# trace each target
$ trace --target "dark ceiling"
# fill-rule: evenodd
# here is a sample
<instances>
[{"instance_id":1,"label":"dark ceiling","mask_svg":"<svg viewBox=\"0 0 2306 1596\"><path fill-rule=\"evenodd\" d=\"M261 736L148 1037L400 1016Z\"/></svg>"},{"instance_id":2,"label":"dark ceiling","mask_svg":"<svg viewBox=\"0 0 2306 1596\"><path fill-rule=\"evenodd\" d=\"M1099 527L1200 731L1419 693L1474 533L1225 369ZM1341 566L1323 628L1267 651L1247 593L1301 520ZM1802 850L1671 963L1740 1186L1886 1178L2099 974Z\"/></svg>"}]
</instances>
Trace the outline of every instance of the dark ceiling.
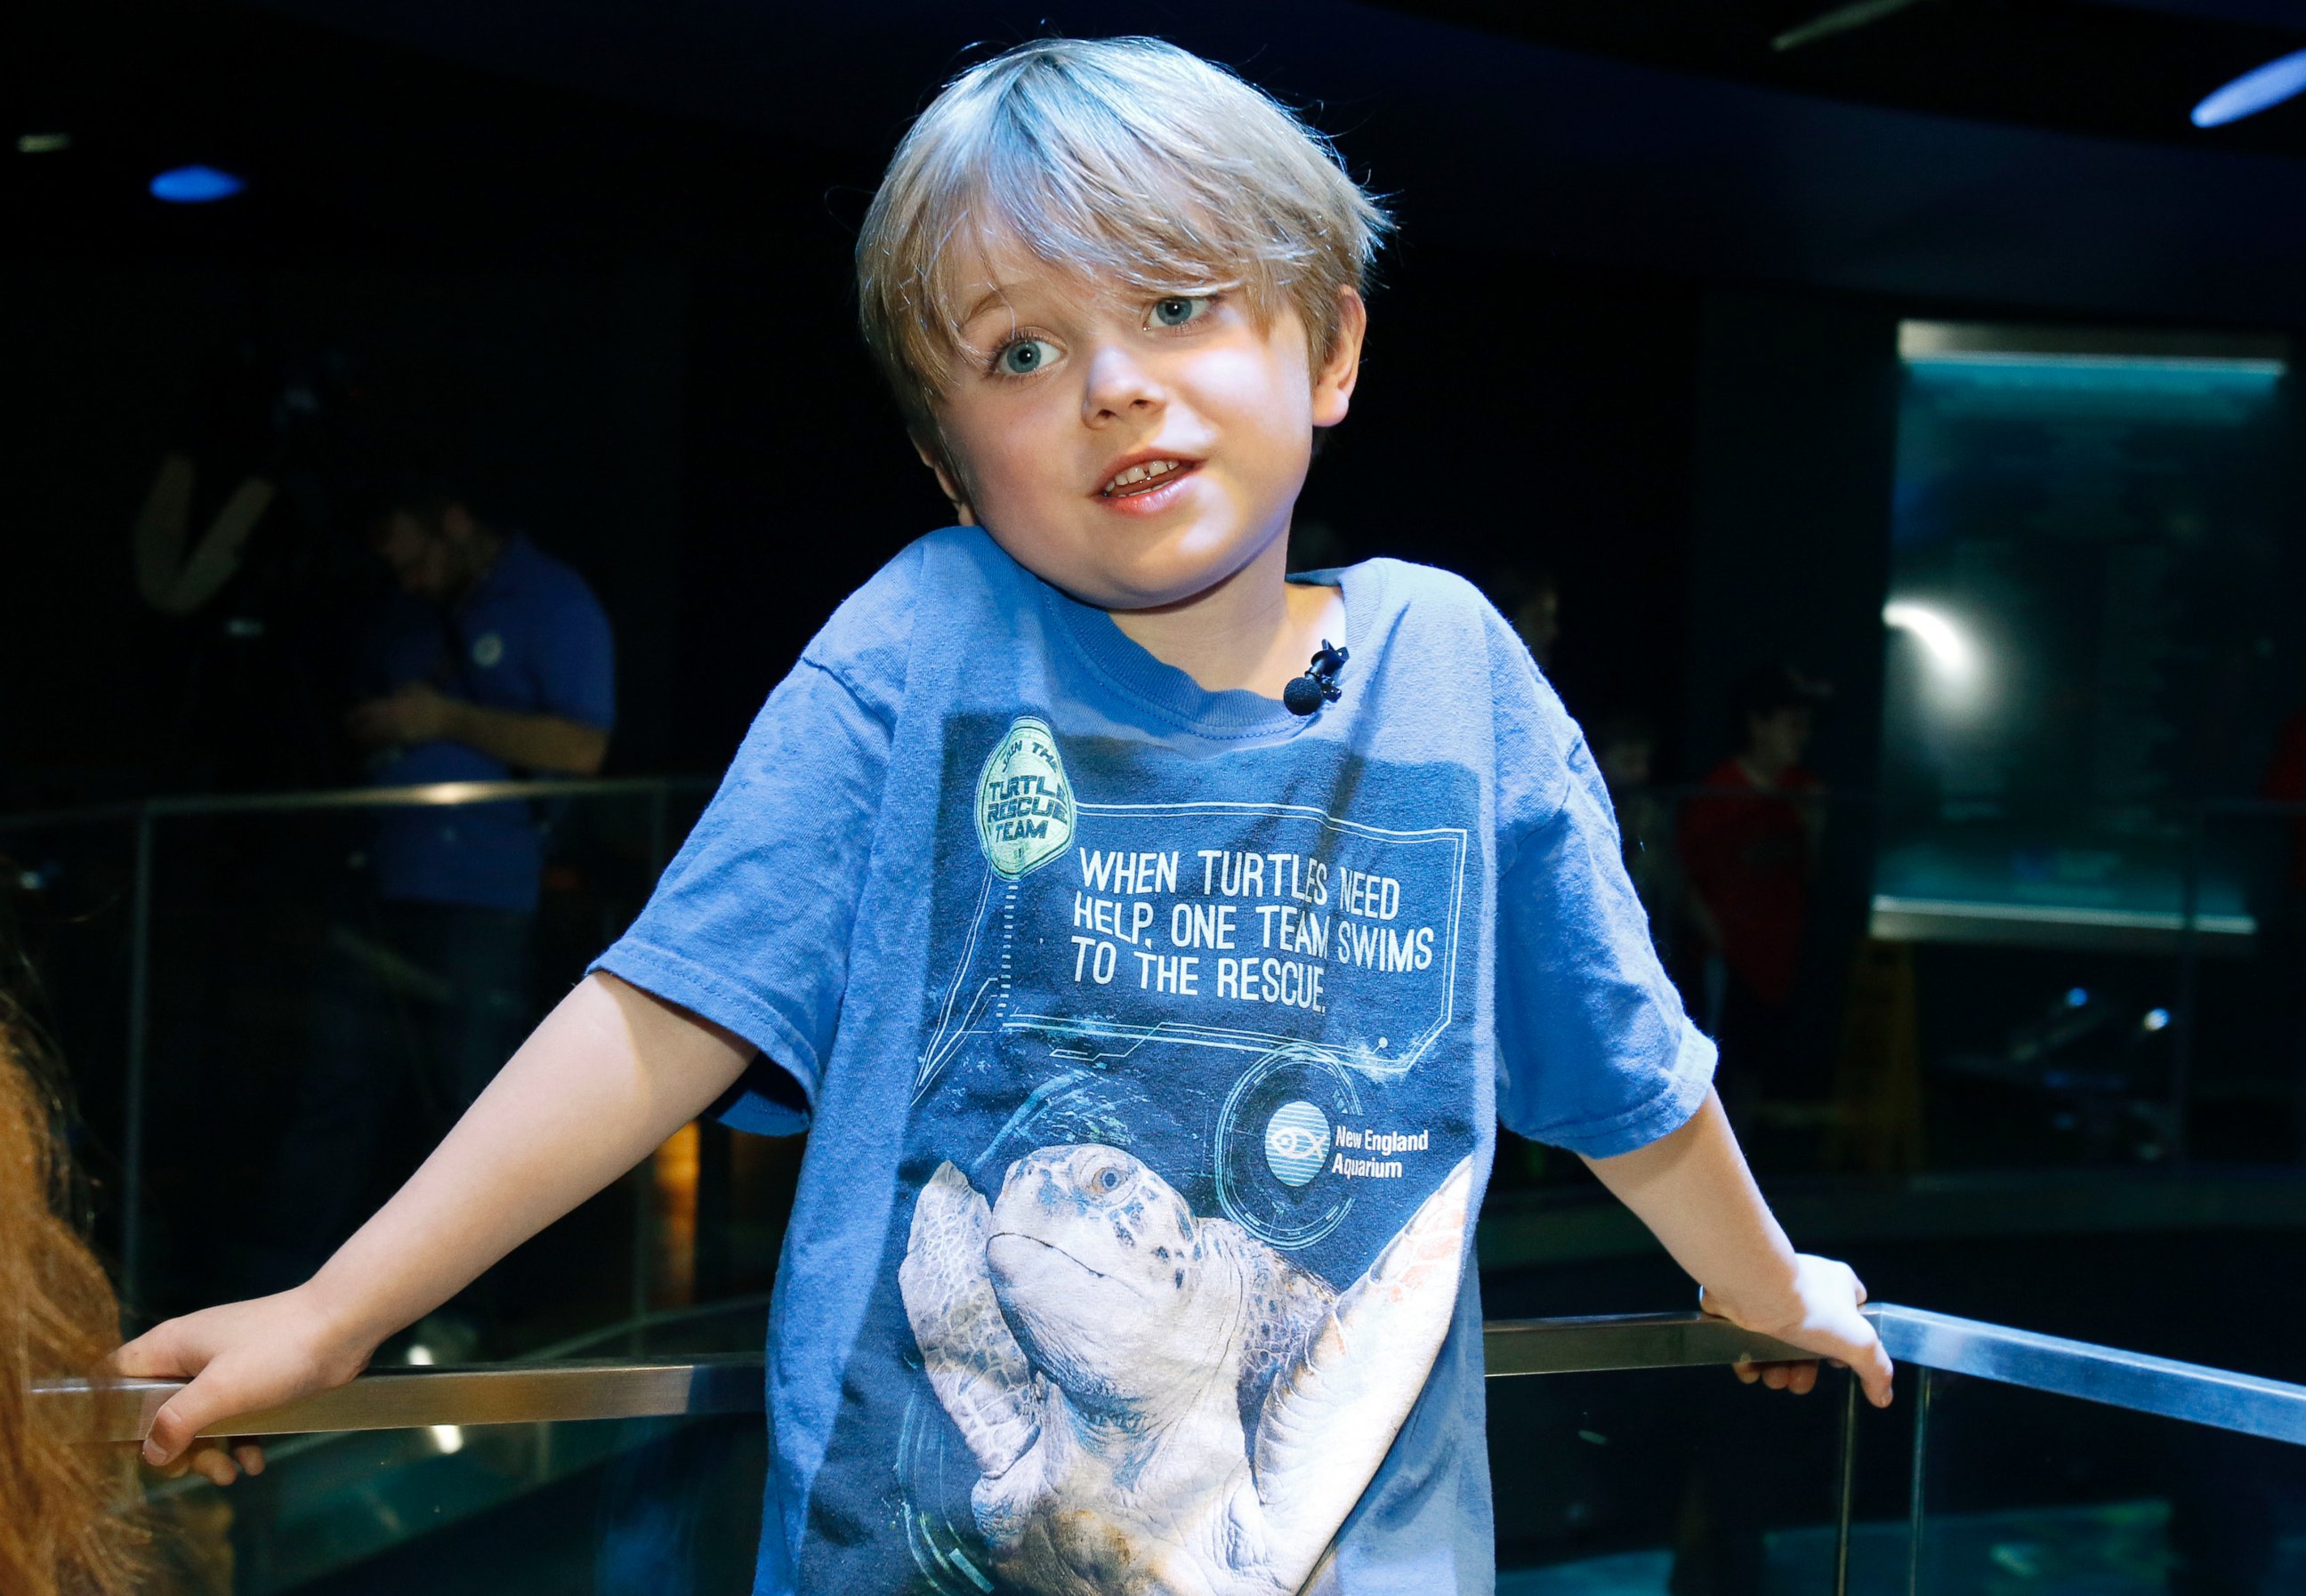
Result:
<instances>
[{"instance_id":1,"label":"dark ceiling","mask_svg":"<svg viewBox=\"0 0 2306 1596\"><path fill-rule=\"evenodd\" d=\"M2306 6L2296 0L1393 0L1391 11L1560 47L1849 101L2123 138L2198 141L2306 155L2306 103L2282 108L2208 135L2190 125L2187 113L2212 88L2306 43ZM689 0L643 7L610 0L543 9L516 0L481 8L439 0L255 0L277 13L595 91L614 83L662 108L758 127L789 107L816 114L879 98L870 80L946 64L953 49L973 40L1008 41L1053 29L1115 31L1114 13L1105 5L892 3L847 7ZM1350 40L1361 5L1259 3L1227 8L1154 0L1127 23L1138 30L1254 42L1269 34L1284 54L1317 49L1323 33Z\"/></svg>"},{"instance_id":2,"label":"dark ceiling","mask_svg":"<svg viewBox=\"0 0 2306 1596\"><path fill-rule=\"evenodd\" d=\"M1836 9L1815 0L1149 0L1130 22L1234 64L1337 132L1350 164L1398 200L1411 240L1534 252L1687 274L2074 312L2295 324L2306 312L2306 100L2208 133L2186 124L2191 104L2237 73L2306 45L2306 29L2280 26L2298 0L1923 0L1789 50L1771 42ZM996 47L1050 31L1111 32L1111 7L1090 0L886 0L835 7L735 0L77 0L13 14L0 86L15 132L70 132L69 152L0 156L1 251L103 256L229 252L235 259L428 259L487 250L661 255L758 251L797 226L833 235L852 225L897 133L938 81ZM251 177L239 200L191 210L154 204L142 184L161 166L199 158Z\"/></svg>"},{"instance_id":3,"label":"dark ceiling","mask_svg":"<svg viewBox=\"0 0 2306 1596\"><path fill-rule=\"evenodd\" d=\"M2306 154L2306 100L2207 133L2191 126L2188 113L2211 90L2278 56L2306 47L2306 4L2289 0L1920 0L1887 11L1832 0L1609 0L1603 4L1530 5L1526 0L1405 0L1399 9L1554 45L1807 94L1939 114L2108 136ZM1838 16L1853 25L1825 30Z\"/></svg>"}]
</instances>

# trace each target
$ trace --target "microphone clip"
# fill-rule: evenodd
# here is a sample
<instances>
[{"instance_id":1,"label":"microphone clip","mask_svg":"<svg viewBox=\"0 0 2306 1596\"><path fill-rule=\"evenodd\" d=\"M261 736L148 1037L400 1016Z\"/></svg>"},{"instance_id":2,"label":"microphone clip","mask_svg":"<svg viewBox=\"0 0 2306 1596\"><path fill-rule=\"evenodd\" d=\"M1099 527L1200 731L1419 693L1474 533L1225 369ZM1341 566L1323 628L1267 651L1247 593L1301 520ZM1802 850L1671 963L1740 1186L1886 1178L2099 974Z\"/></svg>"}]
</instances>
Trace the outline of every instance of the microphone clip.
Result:
<instances>
[{"instance_id":1,"label":"microphone clip","mask_svg":"<svg viewBox=\"0 0 2306 1596\"><path fill-rule=\"evenodd\" d=\"M1307 671L1286 683L1283 696L1285 706L1293 713L1302 717L1312 715L1326 704L1339 700L1342 689L1337 679L1349 656L1349 650L1340 645L1334 645L1325 637L1319 651L1313 654Z\"/></svg>"}]
</instances>

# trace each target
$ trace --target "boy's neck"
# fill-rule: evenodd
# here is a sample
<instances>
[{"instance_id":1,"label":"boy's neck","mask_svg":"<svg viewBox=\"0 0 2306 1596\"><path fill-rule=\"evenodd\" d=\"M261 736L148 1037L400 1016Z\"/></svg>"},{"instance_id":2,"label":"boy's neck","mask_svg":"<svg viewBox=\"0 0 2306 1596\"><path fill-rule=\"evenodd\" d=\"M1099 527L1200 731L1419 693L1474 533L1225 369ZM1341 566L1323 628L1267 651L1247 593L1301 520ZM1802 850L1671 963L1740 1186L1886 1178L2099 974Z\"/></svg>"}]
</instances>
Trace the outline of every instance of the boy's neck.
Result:
<instances>
[{"instance_id":1,"label":"boy's neck","mask_svg":"<svg viewBox=\"0 0 2306 1596\"><path fill-rule=\"evenodd\" d=\"M1189 600L1156 609L1110 612L1118 629L1164 662L1183 671L1206 691L1242 688L1277 698L1288 679L1302 673L1324 636L1339 643L1345 640L1344 605L1337 587L1287 581L1287 541L1285 533L1242 569Z\"/></svg>"}]
</instances>

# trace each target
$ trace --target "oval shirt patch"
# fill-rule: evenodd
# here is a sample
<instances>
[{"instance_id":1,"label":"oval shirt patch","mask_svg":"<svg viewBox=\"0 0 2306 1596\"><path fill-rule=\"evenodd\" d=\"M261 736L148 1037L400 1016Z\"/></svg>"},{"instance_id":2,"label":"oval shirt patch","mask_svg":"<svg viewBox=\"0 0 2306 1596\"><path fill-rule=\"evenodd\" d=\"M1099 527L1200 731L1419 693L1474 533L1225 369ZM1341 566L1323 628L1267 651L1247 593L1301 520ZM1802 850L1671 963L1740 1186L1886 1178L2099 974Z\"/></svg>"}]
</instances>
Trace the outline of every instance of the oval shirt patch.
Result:
<instances>
[{"instance_id":1,"label":"oval shirt patch","mask_svg":"<svg viewBox=\"0 0 2306 1596\"><path fill-rule=\"evenodd\" d=\"M985 763L977 789L976 821L981 849L992 870L1004 879L1017 880L1062 854L1072 841L1075 826L1073 801L1054 733L1046 722L1034 717L1018 717Z\"/></svg>"}]
</instances>

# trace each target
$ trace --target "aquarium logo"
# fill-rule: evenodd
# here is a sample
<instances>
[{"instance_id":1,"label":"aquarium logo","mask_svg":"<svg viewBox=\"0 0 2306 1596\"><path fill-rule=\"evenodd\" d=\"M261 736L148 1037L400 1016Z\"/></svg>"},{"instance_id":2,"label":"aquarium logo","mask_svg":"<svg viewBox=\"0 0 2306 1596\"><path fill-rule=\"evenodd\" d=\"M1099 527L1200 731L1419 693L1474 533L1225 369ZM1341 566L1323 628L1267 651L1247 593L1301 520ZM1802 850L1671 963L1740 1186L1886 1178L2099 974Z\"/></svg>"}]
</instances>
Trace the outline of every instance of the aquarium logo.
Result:
<instances>
[{"instance_id":1,"label":"aquarium logo","mask_svg":"<svg viewBox=\"0 0 2306 1596\"><path fill-rule=\"evenodd\" d=\"M1277 1180L1292 1189L1304 1186L1320 1174L1330 1147L1331 1132L1328 1120L1320 1108L1312 1103L1300 1100L1286 1103L1276 1110L1264 1132L1264 1150L1268 1166Z\"/></svg>"}]
</instances>

